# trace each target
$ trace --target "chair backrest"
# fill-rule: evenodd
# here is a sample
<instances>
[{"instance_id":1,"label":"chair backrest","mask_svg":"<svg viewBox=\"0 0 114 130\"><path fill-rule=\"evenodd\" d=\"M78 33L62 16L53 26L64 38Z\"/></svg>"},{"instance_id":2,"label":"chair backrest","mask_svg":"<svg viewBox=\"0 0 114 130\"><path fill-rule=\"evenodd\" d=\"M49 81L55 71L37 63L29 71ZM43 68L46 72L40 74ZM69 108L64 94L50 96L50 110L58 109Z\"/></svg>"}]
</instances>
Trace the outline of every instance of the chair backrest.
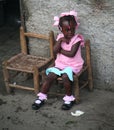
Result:
<instances>
[{"instance_id":1,"label":"chair backrest","mask_svg":"<svg viewBox=\"0 0 114 130\"><path fill-rule=\"evenodd\" d=\"M48 36L46 35L35 33L29 32L25 32L23 27L21 25L20 30L20 36L21 48L21 52L25 54L29 54L28 53L27 49L28 51L27 46L26 37L30 37L35 38L47 40L49 43L50 53L50 57L53 58L53 51L54 39L54 35L53 31L50 31L49 35Z\"/></svg>"}]
</instances>

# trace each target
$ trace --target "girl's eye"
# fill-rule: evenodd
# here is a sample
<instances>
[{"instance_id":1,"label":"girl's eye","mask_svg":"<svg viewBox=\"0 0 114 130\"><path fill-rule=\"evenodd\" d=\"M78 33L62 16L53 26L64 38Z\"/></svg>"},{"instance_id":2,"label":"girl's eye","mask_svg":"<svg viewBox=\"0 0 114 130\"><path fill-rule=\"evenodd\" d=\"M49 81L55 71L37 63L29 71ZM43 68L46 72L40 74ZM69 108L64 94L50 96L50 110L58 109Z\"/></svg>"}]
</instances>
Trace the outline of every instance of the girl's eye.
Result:
<instances>
[{"instance_id":1,"label":"girl's eye","mask_svg":"<svg viewBox=\"0 0 114 130\"><path fill-rule=\"evenodd\" d=\"M66 32L70 31L73 32L75 30L72 28L70 29L66 29Z\"/></svg>"}]
</instances>

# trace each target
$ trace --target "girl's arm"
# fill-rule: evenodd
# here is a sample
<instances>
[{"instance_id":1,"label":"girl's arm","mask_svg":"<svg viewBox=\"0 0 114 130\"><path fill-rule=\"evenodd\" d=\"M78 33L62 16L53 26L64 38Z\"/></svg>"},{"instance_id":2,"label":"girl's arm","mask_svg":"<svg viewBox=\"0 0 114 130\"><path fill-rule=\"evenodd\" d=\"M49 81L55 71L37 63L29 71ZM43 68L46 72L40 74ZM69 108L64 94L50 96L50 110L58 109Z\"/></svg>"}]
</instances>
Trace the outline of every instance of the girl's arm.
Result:
<instances>
[{"instance_id":1,"label":"girl's arm","mask_svg":"<svg viewBox=\"0 0 114 130\"><path fill-rule=\"evenodd\" d=\"M53 51L55 55L58 53L60 53L61 49L61 43L64 42L70 42L68 40L63 37L59 39L56 43L54 47L54 50Z\"/></svg>"},{"instance_id":2,"label":"girl's arm","mask_svg":"<svg viewBox=\"0 0 114 130\"><path fill-rule=\"evenodd\" d=\"M60 52L61 48L61 40L60 40L56 41L56 42L53 49L54 59L56 59L56 55Z\"/></svg>"},{"instance_id":3,"label":"girl's arm","mask_svg":"<svg viewBox=\"0 0 114 130\"><path fill-rule=\"evenodd\" d=\"M53 52L55 55L60 52L61 48L61 40L59 39L54 46L54 48Z\"/></svg>"},{"instance_id":4,"label":"girl's arm","mask_svg":"<svg viewBox=\"0 0 114 130\"><path fill-rule=\"evenodd\" d=\"M69 57L74 57L77 52L80 45L80 42L79 42L75 44L74 44L71 49L72 50L68 51L61 49L60 53L61 51L61 55L62 54Z\"/></svg>"}]
</instances>

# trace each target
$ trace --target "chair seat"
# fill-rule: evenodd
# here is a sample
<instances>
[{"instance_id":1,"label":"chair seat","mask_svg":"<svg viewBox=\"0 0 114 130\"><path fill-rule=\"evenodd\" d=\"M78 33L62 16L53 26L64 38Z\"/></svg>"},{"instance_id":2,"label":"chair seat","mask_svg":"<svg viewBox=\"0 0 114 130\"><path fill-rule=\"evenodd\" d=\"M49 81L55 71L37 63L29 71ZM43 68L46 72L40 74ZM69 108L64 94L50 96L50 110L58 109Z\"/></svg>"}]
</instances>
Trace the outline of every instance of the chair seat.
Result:
<instances>
[{"instance_id":1,"label":"chair seat","mask_svg":"<svg viewBox=\"0 0 114 130\"><path fill-rule=\"evenodd\" d=\"M52 59L51 58L47 58L35 56L30 55L21 53L19 53L19 54L14 56L8 60L7 69L11 69L12 70L13 69L14 70L26 72L33 72L34 66L40 69L41 68L43 68L49 61L50 63Z\"/></svg>"}]
</instances>

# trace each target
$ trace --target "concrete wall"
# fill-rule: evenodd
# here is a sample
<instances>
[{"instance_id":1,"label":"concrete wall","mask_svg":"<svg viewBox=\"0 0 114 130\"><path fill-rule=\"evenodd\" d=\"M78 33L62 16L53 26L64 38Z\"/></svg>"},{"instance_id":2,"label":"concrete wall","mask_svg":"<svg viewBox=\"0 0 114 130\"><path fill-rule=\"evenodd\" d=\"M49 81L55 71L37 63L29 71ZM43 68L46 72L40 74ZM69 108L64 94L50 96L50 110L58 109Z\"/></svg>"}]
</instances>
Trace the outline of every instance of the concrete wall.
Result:
<instances>
[{"instance_id":1,"label":"concrete wall","mask_svg":"<svg viewBox=\"0 0 114 130\"><path fill-rule=\"evenodd\" d=\"M71 10L76 10L78 13L79 20L80 22L80 26L77 31L78 32L84 35L85 39L88 38L91 40L91 49L92 63L94 82L94 87L96 88L105 89L113 91L114 89L114 1L112 0L108 1L108 0L60 0L24 0L24 3L27 11L26 14L26 26L28 31L31 31L39 33L48 34L49 30L53 30L56 33L58 33L58 29L57 29L51 25L53 25L53 17L60 14L62 12L68 11ZM35 44L37 45L30 45L30 47L31 53L36 54L40 51L39 46L39 45ZM46 46L46 48L45 54L45 56L48 50ZM41 47L45 47L44 43ZM43 53L45 52L40 52Z\"/></svg>"}]
</instances>

